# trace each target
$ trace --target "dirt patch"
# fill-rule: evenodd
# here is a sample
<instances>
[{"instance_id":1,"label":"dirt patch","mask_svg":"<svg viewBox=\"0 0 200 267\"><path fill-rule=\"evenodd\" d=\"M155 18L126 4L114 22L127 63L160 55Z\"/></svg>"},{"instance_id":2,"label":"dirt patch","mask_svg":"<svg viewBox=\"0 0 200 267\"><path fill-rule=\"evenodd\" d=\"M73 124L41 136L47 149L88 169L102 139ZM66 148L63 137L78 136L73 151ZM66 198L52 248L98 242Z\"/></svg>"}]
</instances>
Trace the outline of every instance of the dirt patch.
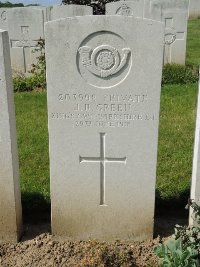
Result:
<instances>
[{"instance_id":1,"label":"dirt patch","mask_svg":"<svg viewBox=\"0 0 200 267\"><path fill-rule=\"evenodd\" d=\"M40 235L33 239L21 242L17 244L5 244L0 246L0 266L5 267L13 267L11 266L20 267L42 267L53 266L58 267L71 266L69 267L78 266L91 266L107 267L112 266L116 267L127 266L136 266L140 267L149 266L157 266L158 261L153 252L153 247L160 242L159 238L143 242L125 242L117 241L113 243L92 241L60 242L55 241L52 235L48 233Z\"/></svg>"},{"instance_id":2,"label":"dirt patch","mask_svg":"<svg viewBox=\"0 0 200 267\"><path fill-rule=\"evenodd\" d=\"M38 224L25 224L24 234L21 242L17 244L6 244L0 245L0 267L71 267L129 267L158 267L158 259L153 251L154 247L162 242L160 237L142 242L135 242L117 241L112 243L92 241L73 241L59 242L55 241L53 235L50 234L50 223L40 223ZM187 218L183 218L174 216L164 217L156 218L155 225L155 234L166 238L174 232L174 226L177 222L182 225L187 224Z\"/></svg>"}]
</instances>

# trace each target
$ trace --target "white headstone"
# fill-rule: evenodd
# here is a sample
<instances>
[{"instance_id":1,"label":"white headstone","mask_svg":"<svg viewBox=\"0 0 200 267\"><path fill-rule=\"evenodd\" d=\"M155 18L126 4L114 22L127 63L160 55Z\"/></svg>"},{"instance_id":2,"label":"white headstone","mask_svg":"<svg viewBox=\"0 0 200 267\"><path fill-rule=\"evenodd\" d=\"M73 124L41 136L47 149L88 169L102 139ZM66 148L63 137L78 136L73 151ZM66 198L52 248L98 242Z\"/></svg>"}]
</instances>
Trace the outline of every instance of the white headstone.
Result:
<instances>
[{"instance_id":1,"label":"white headstone","mask_svg":"<svg viewBox=\"0 0 200 267\"><path fill-rule=\"evenodd\" d=\"M156 20L161 21L165 23L166 38L165 39L164 63L170 63L185 64L186 50L187 32L188 12L188 8L189 4L188 0L154 0L149 2L149 8L146 8L145 17ZM145 6L147 7L147 2Z\"/></svg>"},{"instance_id":2,"label":"white headstone","mask_svg":"<svg viewBox=\"0 0 200 267\"><path fill-rule=\"evenodd\" d=\"M5 30L7 30L8 27L7 22L7 12L8 8L0 8L0 29Z\"/></svg>"},{"instance_id":3,"label":"white headstone","mask_svg":"<svg viewBox=\"0 0 200 267\"><path fill-rule=\"evenodd\" d=\"M13 95L12 78L10 60L10 56L9 41L7 32L0 30L0 100L0 152L0 221L0 243L5 242L16 242L19 240L21 232L21 223L22 219L21 208L21 198L19 184L19 169L17 148L16 133L15 116Z\"/></svg>"},{"instance_id":4,"label":"white headstone","mask_svg":"<svg viewBox=\"0 0 200 267\"><path fill-rule=\"evenodd\" d=\"M128 16L141 17L143 18L144 16L145 0L136 0L132 1L121 1L113 2L106 4L106 14L109 15L123 15Z\"/></svg>"},{"instance_id":5,"label":"white headstone","mask_svg":"<svg viewBox=\"0 0 200 267\"><path fill-rule=\"evenodd\" d=\"M146 0L145 7L145 16L147 17L151 17L152 8L154 8L154 6L157 6L163 9L168 9L178 10L182 9L185 10L189 10L189 0Z\"/></svg>"},{"instance_id":6,"label":"white headstone","mask_svg":"<svg viewBox=\"0 0 200 267\"><path fill-rule=\"evenodd\" d=\"M198 95L197 114L196 121L195 140L194 145L193 164L192 177L191 194L190 198L195 201L199 206L200 204L200 80L199 83L199 91ZM190 222L191 226L193 224L193 220L192 216L190 216ZM191 209L191 213L190 215L192 215L192 211Z\"/></svg>"},{"instance_id":7,"label":"white headstone","mask_svg":"<svg viewBox=\"0 0 200 267\"><path fill-rule=\"evenodd\" d=\"M44 13L42 10L33 8L14 8L8 12L8 28L10 40L11 48L11 56L12 68L23 73L27 73L31 68L32 64L36 63L36 57L39 55L36 53L32 53L36 50L39 38L44 38Z\"/></svg>"},{"instance_id":8,"label":"white headstone","mask_svg":"<svg viewBox=\"0 0 200 267\"><path fill-rule=\"evenodd\" d=\"M89 6L83 5L64 5L60 6L53 6L51 12L51 20L53 20L70 17L77 16L92 15L93 13L93 8Z\"/></svg>"},{"instance_id":9,"label":"white headstone","mask_svg":"<svg viewBox=\"0 0 200 267\"><path fill-rule=\"evenodd\" d=\"M157 147L162 64L164 30L164 25L158 22L122 16L85 16L50 22L46 24L46 48L48 96L48 104L51 174L52 232L59 237L86 239L91 238L109 240L118 238L123 239L144 239L152 237L154 209Z\"/></svg>"},{"instance_id":10,"label":"white headstone","mask_svg":"<svg viewBox=\"0 0 200 267\"><path fill-rule=\"evenodd\" d=\"M51 8L53 7L49 6L48 7L42 6L28 6L30 7L26 7L24 8L38 9L43 11L44 15L44 22L47 22L51 20Z\"/></svg>"},{"instance_id":11,"label":"white headstone","mask_svg":"<svg viewBox=\"0 0 200 267\"><path fill-rule=\"evenodd\" d=\"M200 15L200 1L198 0L190 0L189 11L189 16L192 18L199 17Z\"/></svg>"}]
</instances>

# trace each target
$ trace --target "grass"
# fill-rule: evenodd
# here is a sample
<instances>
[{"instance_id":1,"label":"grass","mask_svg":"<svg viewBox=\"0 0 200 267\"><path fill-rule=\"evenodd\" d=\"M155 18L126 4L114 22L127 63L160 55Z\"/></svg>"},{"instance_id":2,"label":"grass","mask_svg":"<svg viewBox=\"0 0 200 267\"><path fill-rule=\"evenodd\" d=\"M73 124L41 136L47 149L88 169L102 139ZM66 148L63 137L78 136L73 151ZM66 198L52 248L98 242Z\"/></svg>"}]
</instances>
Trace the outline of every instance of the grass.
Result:
<instances>
[{"instance_id":1,"label":"grass","mask_svg":"<svg viewBox=\"0 0 200 267\"><path fill-rule=\"evenodd\" d=\"M46 206L46 204L50 202L49 169L48 146L47 114L47 110L46 93L16 93L15 95L16 117L17 123L18 143L20 167L20 172L22 196L22 200L24 205L24 209L34 208Z\"/></svg>"},{"instance_id":2,"label":"grass","mask_svg":"<svg viewBox=\"0 0 200 267\"><path fill-rule=\"evenodd\" d=\"M179 199L183 196L187 195L189 198L188 192L190 187L190 183L192 168L192 161L193 149L194 135L196 111L197 89L196 83L191 85L169 85L162 88L161 103L160 117L159 138L158 155L157 178L157 192L161 199Z\"/></svg>"},{"instance_id":3,"label":"grass","mask_svg":"<svg viewBox=\"0 0 200 267\"><path fill-rule=\"evenodd\" d=\"M192 160L195 122L197 91L197 84L190 85L170 85L162 88L158 153L157 178L157 203L170 200L177 201L182 201L183 205L185 204L187 197L189 197L190 182L192 170ZM16 93L15 96L18 138L20 166L20 173L22 194L23 208L28 211L35 209L46 210L50 203L49 172L48 143L47 118L47 112L46 93ZM189 20L188 29L187 64L199 65L200 61L200 19Z\"/></svg>"},{"instance_id":4,"label":"grass","mask_svg":"<svg viewBox=\"0 0 200 267\"><path fill-rule=\"evenodd\" d=\"M186 64L198 66L200 65L200 19L191 19L190 21L189 19L188 25L187 44L186 63Z\"/></svg>"}]
</instances>

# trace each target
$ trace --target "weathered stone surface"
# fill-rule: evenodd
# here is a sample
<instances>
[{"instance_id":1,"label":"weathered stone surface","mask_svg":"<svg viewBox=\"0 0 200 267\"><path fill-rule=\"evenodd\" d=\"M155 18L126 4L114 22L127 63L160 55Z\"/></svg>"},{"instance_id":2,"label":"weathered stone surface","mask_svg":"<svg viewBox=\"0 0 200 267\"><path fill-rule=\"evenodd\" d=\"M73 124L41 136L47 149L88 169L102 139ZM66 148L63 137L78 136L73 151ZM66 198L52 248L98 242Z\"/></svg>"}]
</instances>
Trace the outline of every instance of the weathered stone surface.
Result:
<instances>
[{"instance_id":1,"label":"weathered stone surface","mask_svg":"<svg viewBox=\"0 0 200 267\"><path fill-rule=\"evenodd\" d=\"M51 12L51 19L54 20L62 18L64 18L76 16L92 15L93 13L93 8L85 5L67 5L63 6L53 6Z\"/></svg>"},{"instance_id":2,"label":"weathered stone surface","mask_svg":"<svg viewBox=\"0 0 200 267\"><path fill-rule=\"evenodd\" d=\"M190 0L189 11L189 15L191 18L195 18L199 16L200 14L200 1L198 0Z\"/></svg>"},{"instance_id":3,"label":"weathered stone surface","mask_svg":"<svg viewBox=\"0 0 200 267\"><path fill-rule=\"evenodd\" d=\"M196 121L195 140L194 146L193 163L192 177L191 194L191 199L195 201L199 206L200 204L200 81L199 84L199 92L198 97L197 112ZM194 222L192 216L192 211L191 209L190 218L190 224L192 225Z\"/></svg>"},{"instance_id":4,"label":"weathered stone surface","mask_svg":"<svg viewBox=\"0 0 200 267\"><path fill-rule=\"evenodd\" d=\"M185 64L187 34L188 11L189 4L188 0L152 0L154 1L149 0L149 5L147 5L148 0L147 0L146 5L145 13L145 17L156 20L161 21L165 23L165 32L166 32L164 56L164 63L172 63Z\"/></svg>"},{"instance_id":5,"label":"weathered stone surface","mask_svg":"<svg viewBox=\"0 0 200 267\"><path fill-rule=\"evenodd\" d=\"M96 239L111 240L118 238L140 240L152 237L153 227L157 149L160 93L164 31L164 24L154 21L122 16L87 16L75 17L46 23L46 46L48 97L51 185L52 221L52 230L55 235L62 238L85 239L92 238Z\"/></svg>"},{"instance_id":6,"label":"weathered stone surface","mask_svg":"<svg viewBox=\"0 0 200 267\"><path fill-rule=\"evenodd\" d=\"M53 7L49 6L48 7L42 6L28 6L30 7L26 7L24 8L37 9L42 10L44 15L44 22L47 22L51 20L51 8Z\"/></svg>"},{"instance_id":7,"label":"weathered stone surface","mask_svg":"<svg viewBox=\"0 0 200 267\"><path fill-rule=\"evenodd\" d=\"M113 2L106 4L106 14L109 15L121 15L139 17L144 18L145 2L144 0L133 0L131 1L121 1Z\"/></svg>"},{"instance_id":8,"label":"weathered stone surface","mask_svg":"<svg viewBox=\"0 0 200 267\"><path fill-rule=\"evenodd\" d=\"M145 7L145 17L149 17L151 16L150 14L152 10L153 6L157 6L163 8L163 9L167 9L180 10L180 9L187 10L189 9L189 0L146 0Z\"/></svg>"},{"instance_id":9,"label":"weathered stone surface","mask_svg":"<svg viewBox=\"0 0 200 267\"><path fill-rule=\"evenodd\" d=\"M10 61L10 56L9 41L7 32L0 30L0 100L0 152L0 221L0 243L5 242L15 242L19 239L21 232L21 198L19 184L19 169L17 148L16 135L15 114L14 107L13 94L12 79Z\"/></svg>"},{"instance_id":10,"label":"weathered stone surface","mask_svg":"<svg viewBox=\"0 0 200 267\"><path fill-rule=\"evenodd\" d=\"M10 40L11 48L11 60L13 69L23 73L27 73L31 68L32 64L36 63L36 57L39 55L36 53L32 53L36 50L38 41L40 38L44 38L44 22L45 22L43 10L39 9L27 8L14 8L9 11L7 15L8 19L8 28Z\"/></svg>"},{"instance_id":11,"label":"weathered stone surface","mask_svg":"<svg viewBox=\"0 0 200 267\"><path fill-rule=\"evenodd\" d=\"M7 30L8 26L7 25L7 12L8 8L0 8L0 29L5 30Z\"/></svg>"}]
</instances>

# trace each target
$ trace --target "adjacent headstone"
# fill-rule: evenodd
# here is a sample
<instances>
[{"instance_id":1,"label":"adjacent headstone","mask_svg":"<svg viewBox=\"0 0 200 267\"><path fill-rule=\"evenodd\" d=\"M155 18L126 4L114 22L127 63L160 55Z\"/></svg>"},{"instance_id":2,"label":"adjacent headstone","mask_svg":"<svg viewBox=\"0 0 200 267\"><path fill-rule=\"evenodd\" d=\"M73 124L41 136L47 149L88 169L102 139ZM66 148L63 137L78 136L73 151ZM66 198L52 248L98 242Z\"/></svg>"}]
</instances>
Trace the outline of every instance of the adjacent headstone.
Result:
<instances>
[{"instance_id":1,"label":"adjacent headstone","mask_svg":"<svg viewBox=\"0 0 200 267\"><path fill-rule=\"evenodd\" d=\"M93 13L93 8L89 6L83 5L64 5L60 6L53 6L51 12L51 20L53 20L70 17L77 16L92 15Z\"/></svg>"},{"instance_id":2,"label":"adjacent headstone","mask_svg":"<svg viewBox=\"0 0 200 267\"><path fill-rule=\"evenodd\" d=\"M161 21L165 23L165 30L166 32L164 56L164 63L170 63L185 64L186 50L187 32L188 12L188 8L189 4L188 0L154 0L149 2L148 6L146 2L146 7L145 17L156 20Z\"/></svg>"},{"instance_id":3,"label":"adjacent headstone","mask_svg":"<svg viewBox=\"0 0 200 267\"><path fill-rule=\"evenodd\" d=\"M38 9L43 11L44 15L44 22L47 22L51 20L51 8L53 7L49 6L48 7L42 6L28 6L30 7L26 7L24 8Z\"/></svg>"},{"instance_id":4,"label":"adjacent headstone","mask_svg":"<svg viewBox=\"0 0 200 267\"><path fill-rule=\"evenodd\" d=\"M185 10L189 10L189 0L146 0L145 7L145 15L146 17L150 17L151 16L152 8L154 8L154 6L157 6L166 9L171 9L178 10L182 9Z\"/></svg>"},{"instance_id":5,"label":"adjacent headstone","mask_svg":"<svg viewBox=\"0 0 200 267\"><path fill-rule=\"evenodd\" d=\"M143 18L144 16L145 0L136 0L132 1L121 1L113 2L106 4L106 14L109 15L119 15L130 16L139 17Z\"/></svg>"},{"instance_id":6,"label":"adjacent headstone","mask_svg":"<svg viewBox=\"0 0 200 267\"><path fill-rule=\"evenodd\" d=\"M5 30L9 29L8 28L7 21L7 12L8 8L0 8L0 29Z\"/></svg>"},{"instance_id":7,"label":"adjacent headstone","mask_svg":"<svg viewBox=\"0 0 200 267\"><path fill-rule=\"evenodd\" d=\"M190 18L196 18L200 16L200 1L198 0L190 0L189 13Z\"/></svg>"},{"instance_id":8,"label":"adjacent headstone","mask_svg":"<svg viewBox=\"0 0 200 267\"><path fill-rule=\"evenodd\" d=\"M164 31L164 24L154 21L122 16L87 16L75 17L46 23L46 44L48 108L50 151L51 188L52 218L52 231L57 237L77 239L88 239L92 238L105 240L120 239L131 239L140 240L152 237L153 227L157 151L160 95Z\"/></svg>"},{"instance_id":9,"label":"adjacent headstone","mask_svg":"<svg viewBox=\"0 0 200 267\"><path fill-rule=\"evenodd\" d=\"M38 41L40 38L44 39L44 15L43 11L39 9L25 8L14 8L8 12L8 28L10 40L11 50L11 56L12 68L23 73L26 73L31 70L32 64L36 63L36 59L38 55L35 51L37 49Z\"/></svg>"},{"instance_id":10,"label":"adjacent headstone","mask_svg":"<svg viewBox=\"0 0 200 267\"><path fill-rule=\"evenodd\" d=\"M0 100L0 173L0 243L5 242L16 242L20 239L22 221L21 206L21 198L19 184L19 169L17 148L14 104L13 95L12 78L10 60L10 54L8 34L7 32L0 30Z\"/></svg>"},{"instance_id":11,"label":"adjacent headstone","mask_svg":"<svg viewBox=\"0 0 200 267\"><path fill-rule=\"evenodd\" d=\"M195 140L194 147L193 162L192 179L191 192L191 196L190 198L195 201L199 206L200 204L200 80L199 82L199 90L198 97L197 112L196 123ZM192 211L191 209L190 216L190 223L192 226L194 222L192 216Z\"/></svg>"}]
</instances>

